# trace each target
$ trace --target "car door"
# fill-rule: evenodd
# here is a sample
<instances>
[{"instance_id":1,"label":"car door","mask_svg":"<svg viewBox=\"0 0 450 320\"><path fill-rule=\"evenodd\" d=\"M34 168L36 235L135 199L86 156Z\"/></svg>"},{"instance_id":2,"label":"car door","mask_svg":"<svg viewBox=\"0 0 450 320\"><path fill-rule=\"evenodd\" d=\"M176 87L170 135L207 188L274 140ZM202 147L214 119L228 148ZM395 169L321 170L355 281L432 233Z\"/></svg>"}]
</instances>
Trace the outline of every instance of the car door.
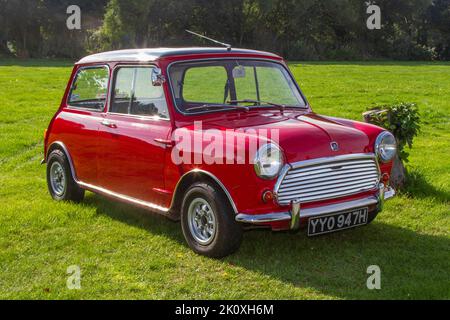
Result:
<instances>
[{"instance_id":1,"label":"car door","mask_svg":"<svg viewBox=\"0 0 450 320\"><path fill-rule=\"evenodd\" d=\"M97 177L98 129L101 122L106 100L109 75L109 70L107 66L101 65L99 66L80 67L77 72L72 82L65 107L59 115L57 120L58 126L54 130L58 137L57 140L62 141L65 145L72 159L77 178L81 182L94 185L98 184Z\"/></svg>"},{"instance_id":2,"label":"car door","mask_svg":"<svg viewBox=\"0 0 450 320\"><path fill-rule=\"evenodd\" d=\"M164 192L164 170L165 154L170 146L169 140L171 131L171 125L163 89L161 86L153 86L151 78L152 66L120 66L115 69L108 112L104 114L99 130L99 149L98 176L101 187L118 194L155 204L162 207L167 201L168 194Z\"/></svg>"}]
</instances>

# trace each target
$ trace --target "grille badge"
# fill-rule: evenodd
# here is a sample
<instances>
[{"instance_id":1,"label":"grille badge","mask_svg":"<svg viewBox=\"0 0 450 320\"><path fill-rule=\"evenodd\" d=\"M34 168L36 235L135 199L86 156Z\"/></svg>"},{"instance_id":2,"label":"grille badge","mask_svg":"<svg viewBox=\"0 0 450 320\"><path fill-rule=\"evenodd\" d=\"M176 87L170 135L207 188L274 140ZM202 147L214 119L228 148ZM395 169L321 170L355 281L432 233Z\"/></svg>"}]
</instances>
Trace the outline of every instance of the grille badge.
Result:
<instances>
[{"instance_id":1,"label":"grille badge","mask_svg":"<svg viewBox=\"0 0 450 320\"><path fill-rule=\"evenodd\" d=\"M337 151L339 150L339 146L337 142L334 141L330 143L331 150L333 151Z\"/></svg>"}]
</instances>

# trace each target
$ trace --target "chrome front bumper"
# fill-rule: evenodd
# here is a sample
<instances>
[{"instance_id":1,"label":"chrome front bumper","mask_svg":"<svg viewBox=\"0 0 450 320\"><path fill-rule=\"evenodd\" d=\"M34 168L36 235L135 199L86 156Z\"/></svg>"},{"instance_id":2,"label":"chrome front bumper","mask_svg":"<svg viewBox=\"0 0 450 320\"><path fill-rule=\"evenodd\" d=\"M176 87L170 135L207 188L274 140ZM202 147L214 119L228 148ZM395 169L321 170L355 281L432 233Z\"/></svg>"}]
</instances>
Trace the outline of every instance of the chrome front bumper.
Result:
<instances>
[{"instance_id":1,"label":"chrome front bumper","mask_svg":"<svg viewBox=\"0 0 450 320\"><path fill-rule=\"evenodd\" d=\"M290 221L290 229L295 230L299 228L300 224L300 218L306 218L328 214L363 207L367 207L373 205L377 205L378 209L381 210L383 206L384 201L395 196L395 192L394 188L381 186L377 195L355 200L340 203L317 207L301 209L300 206L300 202L294 200L291 204L291 210L287 212L282 212L251 215L253 214L237 214L235 219L239 222L253 224L258 224L287 221Z\"/></svg>"}]
</instances>

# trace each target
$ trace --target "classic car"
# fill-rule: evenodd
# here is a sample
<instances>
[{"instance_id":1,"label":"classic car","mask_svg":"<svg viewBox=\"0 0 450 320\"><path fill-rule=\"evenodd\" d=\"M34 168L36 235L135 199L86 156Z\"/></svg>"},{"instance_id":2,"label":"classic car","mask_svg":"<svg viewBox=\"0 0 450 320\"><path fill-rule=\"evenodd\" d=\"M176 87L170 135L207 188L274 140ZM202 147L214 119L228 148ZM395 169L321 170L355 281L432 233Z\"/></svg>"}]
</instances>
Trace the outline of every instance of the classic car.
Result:
<instances>
[{"instance_id":1,"label":"classic car","mask_svg":"<svg viewBox=\"0 0 450 320\"><path fill-rule=\"evenodd\" d=\"M188 245L197 253L212 257L223 257L236 251L241 244L244 230L255 228L268 228L275 231L304 229L310 237L364 225L371 222L382 208L384 201L396 193L389 183L393 158L396 152L396 141L392 134L382 128L366 123L315 114L282 57L271 53L253 50L215 47L193 47L120 50L95 54L83 58L75 64L59 108L45 131L44 162L47 166L47 185L54 200L82 201L86 190L145 208L181 222L182 231Z\"/></svg>"}]
</instances>

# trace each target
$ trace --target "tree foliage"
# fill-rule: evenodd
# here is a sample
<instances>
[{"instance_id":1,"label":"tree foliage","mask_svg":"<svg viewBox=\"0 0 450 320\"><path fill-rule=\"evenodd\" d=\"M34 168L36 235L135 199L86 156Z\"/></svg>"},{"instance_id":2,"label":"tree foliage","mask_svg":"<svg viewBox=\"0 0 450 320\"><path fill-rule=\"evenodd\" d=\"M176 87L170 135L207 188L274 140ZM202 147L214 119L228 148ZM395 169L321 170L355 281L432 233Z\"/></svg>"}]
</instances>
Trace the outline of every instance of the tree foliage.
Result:
<instances>
[{"instance_id":1,"label":"tree foliage","mask_svg":"<svg viewBox=\"0 0 450 320\"><path fill-rule=\"evenodd\" d=\"M103 9L108 0L93 1L87 0L0 0L0 54L12 54L22 58L37 57L76 57L85 53L85 47L87 43L87 28L97 28L102 25L101 18L103 14ZM66 12L67 7L75 3L81 7L83 14L82 19L85 29L83 30L69 30L66 26L66 20L68 16Z\"/></svg>"},{"instance_id":2,"label":"tree foliage","mask_svg":"<svg viewBox=\"0 0 450 320\"><path fill-rule=\"evenodd\" d=\"M397 103L399 104L377 106L369 109L369 110L365 115L367 121L376 125L383 127L392 132L396 138L398 146L398 153L401 160L408 162L408 154L404 148L407 146L412 149L413 140L415 136L417 136L420 131L420 118L418 109L416 104L412 103Z\"/></svg>"},{"instance_id":3,"label":"tree foliage","mask_svg":"<svg viewBox=\"0 0 450 320\"><path fill-rule=\"evenodd\" d=\"M184 33L184 29L192 29L236 46L255 48L277 52L290 59L370 59L379 58L429 60L434 59L448 60L450 56L450 0L243 0L103 0L99 1L81 0L0 0L0 54L12 54L25 57L78 57L86 52L135 47L205 45L208 43ZM78 4L82 10L82 31L72 31L65 28L66 9L69 4ZM382 29L369 31L366 26L368 2L380 6Z\"/></svg>"}]
</instances>

